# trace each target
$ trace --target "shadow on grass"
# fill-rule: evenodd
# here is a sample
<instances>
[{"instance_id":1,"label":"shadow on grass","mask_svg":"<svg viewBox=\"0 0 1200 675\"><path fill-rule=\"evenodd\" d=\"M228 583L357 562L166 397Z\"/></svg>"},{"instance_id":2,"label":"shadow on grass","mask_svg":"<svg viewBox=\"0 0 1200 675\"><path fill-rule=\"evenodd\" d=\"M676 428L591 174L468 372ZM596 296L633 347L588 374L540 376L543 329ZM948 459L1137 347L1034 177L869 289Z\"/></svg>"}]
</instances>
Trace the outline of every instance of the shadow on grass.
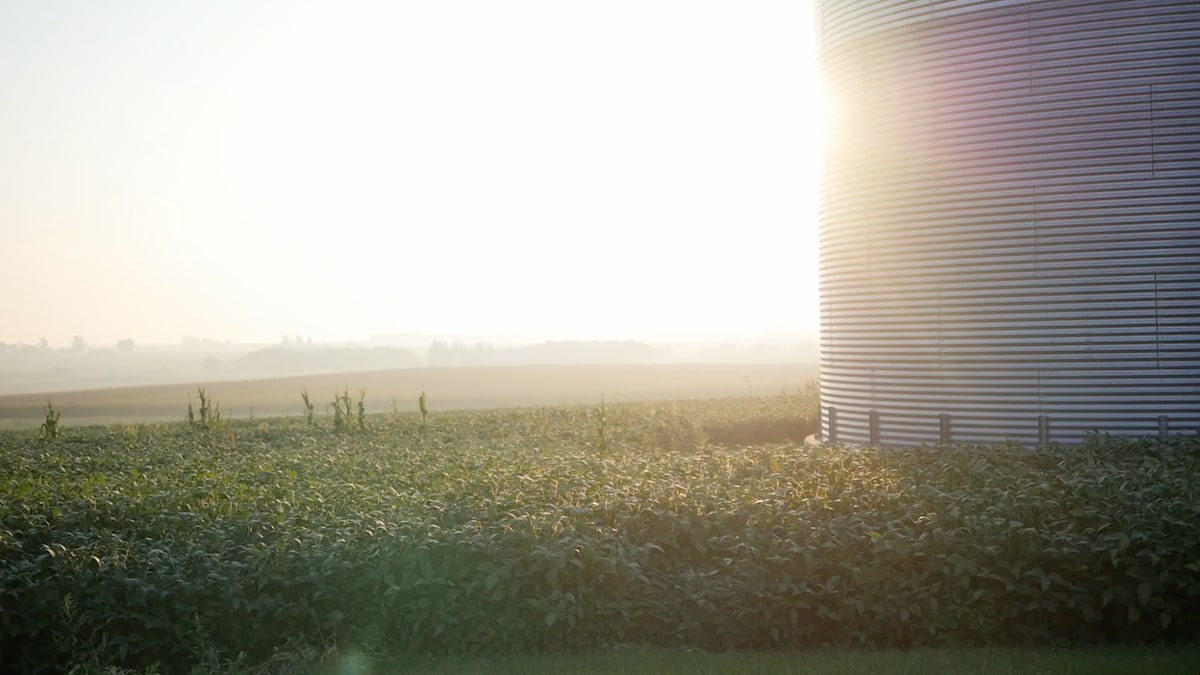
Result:
<instances>
[{"instance_id":1,"label":"shadow on grass","mask_svg":"<svg viewBox=\"0 0 1200 675\"><path fill-rule=\"evenodd\" d=\"M804 418L793 418L791 419L760 420L718 425L704 426L709 443L731 446L748 446L781 443L800 443L816 430L814 422Z\"/></svg>"},{"instance_id":2,"label":"shadow on grass","mask_svg":"<svg viewBox=\"0 0 1200 675\"><path fill-rule=\"evenodd\" d=\"M714 654L662 649L632 649L573 654L504 657L468 660L447 659L443 660L416 659L385 664L366 672L381 673L470 674L487 675L571 673L602 675L621 673L709 674L714 675L740 674L903 675L956 675L968 673L982 675L1061 675L1200 674L1200 645L1180 647L1111 647L1076 649L1007 649L997 648L889 651L820 650L771 653L728 653Z\"/></svg>"}]
</instances>

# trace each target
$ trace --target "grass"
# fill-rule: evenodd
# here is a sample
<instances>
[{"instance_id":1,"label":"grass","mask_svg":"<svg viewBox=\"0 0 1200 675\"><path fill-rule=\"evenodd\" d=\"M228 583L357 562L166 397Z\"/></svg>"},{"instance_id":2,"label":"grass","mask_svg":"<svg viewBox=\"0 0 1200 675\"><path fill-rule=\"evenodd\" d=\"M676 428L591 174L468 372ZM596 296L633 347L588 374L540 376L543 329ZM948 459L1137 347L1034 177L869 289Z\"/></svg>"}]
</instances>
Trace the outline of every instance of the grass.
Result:
<instances>
[{"instance_id":1,"label":"grass","mask_svg":"<svg viewBox=\"0 0 1200 675\"><path fill-rule=\"evenodd\" d=\"M462 660L437 660L421 659L384 665L374 664L370 670L354 670L368 665L362 658L348 658L338 664L349 672L485 675L529 675L567 673L598 675L631 673L731 675L735 674L894 675L1111 675L1200 673L1200 646L1164 648L1136 647L1103 647L1065 650L1017 648L944 649L901 651L824 650L768 653L735 652L716 654L659 649L650 650L634 649L586 653Z\"/></svg>"}]
</instances>

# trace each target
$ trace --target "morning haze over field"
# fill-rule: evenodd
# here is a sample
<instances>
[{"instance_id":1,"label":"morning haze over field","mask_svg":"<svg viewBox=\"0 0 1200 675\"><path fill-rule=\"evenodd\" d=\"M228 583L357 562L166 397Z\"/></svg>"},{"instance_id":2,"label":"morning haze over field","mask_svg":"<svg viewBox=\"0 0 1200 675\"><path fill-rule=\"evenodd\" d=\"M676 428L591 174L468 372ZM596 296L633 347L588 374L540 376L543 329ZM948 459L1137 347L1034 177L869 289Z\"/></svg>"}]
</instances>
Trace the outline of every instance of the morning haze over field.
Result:
<instances>
[{"instance_id":1,"label":"morning haze over field","mask_svg":"<svg viewBox=\"0 0 1200 675\"><path fill-rule=\"evenodd\" d=\"M78 1L53 4L5 3L0 11L0 222L5 237L0 256L4 342L68 346L75 334L105 347L129 337L139 344L178 344L185 335L260 344L298 333L318 341L363 340L374 334L411 333L533 336L544 340L727 338L816 328L814 214L817 106L809 7L796 3L758 3L752 7L674 2L620 2L581 6L550 2L464 3L281 2L181 4L131 1L116 8Z\"/></svg>"},{"instance_id":2,"label":"morning haze over field","mask_svg":"<svg viewBox=\"0 0 1200 675\"><path fill-rule=\"evenodd\" d=\"M618 2L588 7L549 2L484 3L268 2L193 5L135 2L106 7L86 2L0 4L0 330L0 394L427 366L727 362L810 362L816 357L815 195L821 101L816 84L810 6L779 2L746 7L674 2Z\"/></svg>"}]
</instances>

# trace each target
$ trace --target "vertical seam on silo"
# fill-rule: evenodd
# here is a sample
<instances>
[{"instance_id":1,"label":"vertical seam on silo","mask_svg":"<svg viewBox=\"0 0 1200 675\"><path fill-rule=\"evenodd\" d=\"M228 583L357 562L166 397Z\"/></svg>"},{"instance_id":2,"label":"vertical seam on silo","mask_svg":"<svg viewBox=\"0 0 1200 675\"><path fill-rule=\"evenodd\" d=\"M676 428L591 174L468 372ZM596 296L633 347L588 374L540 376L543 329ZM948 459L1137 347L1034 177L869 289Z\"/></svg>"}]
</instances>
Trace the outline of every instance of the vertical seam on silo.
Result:
<instances>
[{"instance_id":1,"label":"vertical seam on silo","mask_svg":"<svg viewBox=\"0 0 1200 675\"><path fill-rule=\"evenodd\" d=\"M938 350L938 371L943 370L944 366L943 354L944 348L943 321L943 312L941 292L942 288L941 282L936 283L936 294L938 341L937 340Z\"/></svg>"},{"instance_id":2,"label":"vertical seam on silo","mask_svg":"<svg viewBox=\"0 0 1200 675\"><path fill-rule=\"evenodd\" d=\"M1039 417L1040 416L1045 414L1044 400L1042 385L1042 368L1037 368L1037 404Z\"/></svg>"},{"instance_id":3,"label":"vertical seam on silo","mask_svg":"<svg viewBox=\"0 0 1200 675\"><path fill-rule=\"evenodd\" d=\"M1150 141L1151 163L1151 179L1157 178L1155 138L1155 112L1154 85L1150 83L1149 88L1150 104L1149 102L1150 116Z\"/></svg>"},{"instance_id":4,"label":"vertical seam on silo","mask_svg":"<svg viewBox=\"0 0 1200 675\"><path fill-rule=\"evenodd\" d=\"M1032 189L1032 199L1033 253L1034 270L1035 280L1040 279L1040 262L1039 239L1038 187L1034 186Z\"/></svg>"},{"instance_id":5,"label":"vertical seam on silo","mask_svg":"<svg viewBox=\"0 0 1200 675\"><path fill-rule=\"evenodd\" d=\"M1159 286L1158 277L1158 273L1153 273L1154 314L1155 342L1156 368L1161 368L1161 344Z\"/></svg>"},{"instance_id":6,"label":"vertical seam on silo","mask_svg":"<svg viewBox=\"0 0 1200 675\"><path fill-rule=\"evenodd\" d=\"M873 362L870 372L870 386L869 409L874 409L878 404L877 400L876 373L876 367Z\"/></svg>"}]
</instances>

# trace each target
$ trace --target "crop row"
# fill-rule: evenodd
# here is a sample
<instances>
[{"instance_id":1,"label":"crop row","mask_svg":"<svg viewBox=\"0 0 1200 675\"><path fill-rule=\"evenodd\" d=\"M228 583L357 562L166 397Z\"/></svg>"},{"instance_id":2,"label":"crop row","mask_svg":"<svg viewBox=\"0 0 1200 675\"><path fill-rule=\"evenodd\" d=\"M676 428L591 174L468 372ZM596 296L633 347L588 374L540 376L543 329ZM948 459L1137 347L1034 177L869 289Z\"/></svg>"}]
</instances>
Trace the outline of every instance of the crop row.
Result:
<instances>
[{"instance_id":1,"label":"crop row","mask_svg":"<svg viewBox=\"0 0 1200 675\"><path fill-rule=\"evenodd\" d=\"M796 441L815 424L810 399L789 396L741 401L564 408L433 415L425 426L417 416L373 417L363 433L343 434L282 420L233 424L205 434L182 425L68 430L53 443L16 433L0 436L0 649L4 672L60 671L77 664L181 667L215 655L262 664L296 641L373 652L488 653L569 649L631 643L722 649L831 645L893 647L934 644L1071 644L1200 639L1200 438L1135 441L1098 439L1078 448L947 447L894 450L805 447Z\"/></svg>"}]
</instances>

